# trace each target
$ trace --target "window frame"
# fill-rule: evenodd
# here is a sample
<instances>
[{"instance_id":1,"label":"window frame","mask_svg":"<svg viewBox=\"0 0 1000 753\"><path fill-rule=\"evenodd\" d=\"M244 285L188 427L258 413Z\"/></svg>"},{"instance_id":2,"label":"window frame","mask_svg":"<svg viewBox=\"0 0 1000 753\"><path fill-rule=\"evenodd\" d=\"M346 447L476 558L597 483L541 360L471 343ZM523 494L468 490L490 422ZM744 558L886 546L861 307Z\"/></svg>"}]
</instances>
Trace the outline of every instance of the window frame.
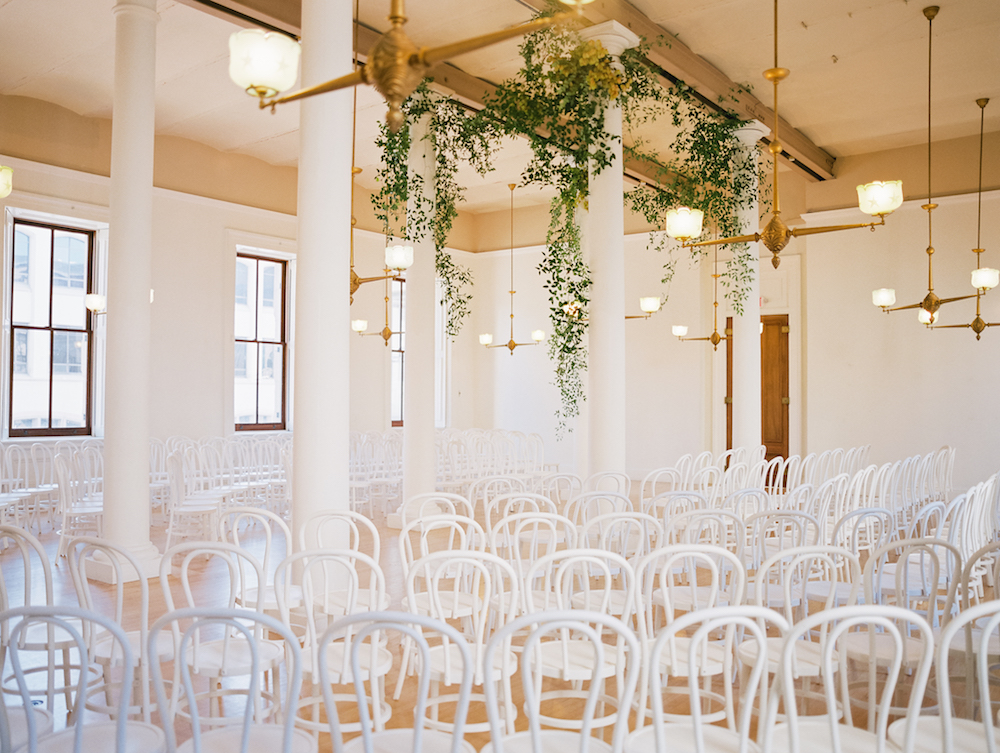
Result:
<instances>
[{"instance_id":1,"label":"window frame","mask_svg":"<svg viewBox=\"0 0 1000 753\"><path fill-rule=\"evenodd\" d=\"M270 423L240 423L236 421L234 408L233 424L235 431L284 431L288 429L289 383L290 376L289 309L289 295L291 274L291 259L267 255L266 249L251 248L239 243L235 253L236 271L240 268L239 259L243 258L269 262L279 265L281 272L281 281L275 280L274 289L281 290L280 323L280 338L275 341L263 341L256 339L259 335L258 309L262 303L257 299L261 292L255 292L254 321L255 340L236 337L234 318L233 337L233 367L230 371L235 391L235 344L240 343L257 345L259 354L260 344L281 345L282 357L281 421ZM257 417L259 417L260 375L260 358L256 359L255 378L257 382L255 392ZM260 291L262 286L261 269L258 263L257 274L253 282L255 291ZM236 276L240 273L234 272L233 309L240 303L236 295ZM246 288L247 296L242 302L248 306L250 281L248 276ZM273 292L270 306L274 308ZM245 363L244 374L248 371Z\"/></svg>"},{"instance_id":2,"label":"window frame","mask_svg":"<svg viewBox=\"0 0 1000 753\"><path fill-rule=\"evenodd\" d=\"M6 406L5 434L10 438L77 436L94 436L94 419L96 374L95 357L96 323L94 313L85 309L85 323L82 329L54 326L52 322L52 310L55 285L55 233L61 231L87 236L87 258L85 264L84 294L98 292L98 263L99 230L92 222L82 221L76 224L69 218L42 215L38 213L22 212L13 213L8 209L9 233L5 233L9 253L5 255L4 275L7 298L5 302L4 331L8 351L6 374ZM21 283L15 281L16 256L14 246L18 225L27 225L47 229L51 234L49 280L49 324L45 327L30 325L14 325L13 318L14 286ZM16 361L16 336L19 332L44 331L49 333L48 426L44 428L14 428L13 423L13 401ZM54 352L56 332L61 333L85 333L87 338L87 369L80 371L85 374L85 421L82 427L52 427L52 407L55 370Z\"/></svg>"}]
</instances>

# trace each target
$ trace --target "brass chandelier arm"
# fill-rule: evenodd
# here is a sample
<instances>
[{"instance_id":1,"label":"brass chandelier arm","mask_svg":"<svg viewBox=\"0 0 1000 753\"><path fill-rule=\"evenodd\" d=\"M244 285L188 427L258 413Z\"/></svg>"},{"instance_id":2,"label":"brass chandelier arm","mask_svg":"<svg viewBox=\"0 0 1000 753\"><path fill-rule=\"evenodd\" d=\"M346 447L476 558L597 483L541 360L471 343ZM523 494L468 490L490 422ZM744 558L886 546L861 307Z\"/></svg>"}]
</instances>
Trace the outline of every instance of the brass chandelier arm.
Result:
<instances>
[{"instance_id":1,"label":"brass chandelier arm","mask_svg":"<svg viewBox=\"0 0 1000 753\"><path fill-rule=\"evenodd\" d=\"M358 70L335 79L268 100L261 98L259 105L260 109L273 108L278 105L341 89L352 87L366 82L364 75L365 65Z\"/></svg>"},{"instance_id":2,"label":"brass chandelier arm","mask_svg":"<svg viewBox=\"0 0 1000 753\"><path fill-rule=\"evenodd\" d=\"M976 293L966 295L940 299L937 302L938 306L953 302L974 298L978 297ZM883 308L887 312L923 308L924 306L924 301L922 301L917 303L908 305ZM941 325L942 329L945 325Z\"/></svg>"},{"instance_id":3,"label":"brass chandelier arm","mask_svg":"<svg viewBox=\"0 0 1000 753\"><path fill-rule=\"evenodd\" d=\"M761 240L760 232L749 235L745 235L719 239L710 239L702 241L692 242L682 242L682 248L688 248L710 246L722 245L734 243L757 242Z\"/></svg>"},{"instance_id":4,"label":"brass chandelier arm","mask_svg":"<svg viewBox=\"0 0 1000 753\"><path fill-rule=\"evenodd\" d=\"M581 14L577 12L563 12L549 17L541 18L517 26L434 48L422 48L408 60L411 67L423 66L428 67L452 57L474 51L503 41L532 33L562 23L578 19Z\"/></svg>"},{"instance_id":5,"label":"brass chandelier arm","mask_svg":"<svg viewBox=\"0 0 1000 753\"><path fill-rule=\"evenodd\" d=\"M796 237L817 234L832 232L849 229L868 228L872 228L885 225L885 220L884 215L880 215L880 220L876 222L858 223L829 226L790 228L790 233L792 237Z\"/></svg>"}]
</instances>

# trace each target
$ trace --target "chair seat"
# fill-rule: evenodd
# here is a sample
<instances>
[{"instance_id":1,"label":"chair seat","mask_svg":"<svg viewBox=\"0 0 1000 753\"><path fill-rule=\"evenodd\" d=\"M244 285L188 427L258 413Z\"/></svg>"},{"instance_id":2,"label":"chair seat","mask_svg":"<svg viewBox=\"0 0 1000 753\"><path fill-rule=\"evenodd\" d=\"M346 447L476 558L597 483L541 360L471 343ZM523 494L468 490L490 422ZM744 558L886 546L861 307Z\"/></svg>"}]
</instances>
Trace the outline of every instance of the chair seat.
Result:
<instances>
[{"instance_id":1,"label":"chair seat","mask_svg":"<svg viewBox=\"0 0 1000 753\"><path fill-rule=\"evenodd\" d=\"M391 729L371 734L372 753L400 753L413 750L413 729ZM420 741L421 745L419 750L425 753L450 753L454 736L440 731L423 729ZM363 753L365 749L363 736L359 736L344 744L342 753ZM469 742L462 740L461 749L465 753L475 753L475 748Z\"/></svg>"},{"instance_id":2,"label":"chair seat","mask_svg":"<svg viewBox=\"0 0 1000 753\"><path fill-rule=\"evenodd\" d=\"M965 631L963 630L956 633L951 643L950 648L951 651L964 653L966 650L966 638ZM972 650L975 655L979 654L981 650L982 638L982 628L975 627L971 629L972 645ZM987 646L988 656L1000 656L1000 637L994 632L990 637ZM940 643L941 629L937 627L934 631L935 644Z\"/></svg>"},{"instance_id":3,"label":"chair seat","mask_svg":"<svg viewBox=\"0 0 1000 753\"><path fill-rule=\"evenodd\" d=\"M10 734L10 738L12 750L16 750L19 746L25 745L28 741L28 717L23 706L8 706L6 710ZM30 707L35 719L36 740L48 735L53 731L54 720L51 713L40 707Z\"/></svg>"},{"instance_id":4,"label":"chair seat","mask_svg":"<svg viewBox=\"0 0 1000 753\"><path fill-rule=\"evenodd\" d=\"M874 653L876 660L877 666L886 667L892 664L897 643L893 637L885 633L875 633L873 642L867 630L857 631L841 636L838 641L838 647L842 647L850 659L865 661ZM918 639L910 637L904 637L904 645L903 666L909 668L919 664L924 643Z\"/></svg>"},{"instance_id":5,"label":"chair seat","mask_svg":"<svg viewBox=\"0 0 1000 753\"><path fill-rule=\"evenodd\" d=\"M230 753L240 750L240 743L242 739L242 726L228 727L201 732L200 753ZM273 753L282 749L284 725L272 724L253 724L249 733L248 740L247 753ZM302 729L293 729L290 753L315 753L318 741ZM192 738L177 747L177 753L191 753L195 751Z\"/></svg>"},{"instance_id":6,"label":"chair seat","mask_svg":"<svg viewBox=\"0 0 1000 753\"><path fill-rule=\"evenodd\" d=\"M743 738L737 733L722 727L703 723L702 727L704 750L708 753L740 753ZM665 737L671 753L698 753L693 727L689 724L668 723L664 725ZM663 753L656 750L655 732L653 726L646 726L628 735L624 748L625 753ZM753 741L747 741L745 750L749 753L757 753L760 749Z\"/></svg>"},{"instance_id":7,"label":"chair seat","mask_svg":"<svg viewBox=\"0 0 1000 753\"><path fill-rule=\"evenodd\" d=\"M716 597L714 603L711 602L711 586L696 586L693 590L688 586L682 585L672 590L673 600L671 604L671 609L677 612L684 612L691 611L696 608L706 608L710 606L728 606L730 597L721 589L716 589ZM653 603L658 606L666 606L666 597L661 589L657 589L653 594Z\"/></svg>"},{"instance_id":8,"label":"chair seat","mask_svg":"<svg viewBox=\"0 0 1000 753\"><path fill-rule=\"evenodd\" d=\"M328 616L338 617L346 615L348 603L348 591L332 591L314 599L314 607ZM373 590L366 588L361 588L356 591L355 598L355 611L372 611L385 610L389 608L389 598L387 594L383 594L379 604L372 606Z\"/></svg>"},{"instance_id":9,"label":"chair seat","mask_svg":"<svg viewBox=\"0 0 1000 753\"><path fill-rule=\"evenodd\" d=\"M867 730L838 723L837 727L840 743L839 749L834 747L831 735L829 718L825 715L821 719L813 720L801 716L796 720L799 733L799 750L815 753L834 753L838 751L861 753L874 752L878 750L878 740L875 734L868 732ZM782 753L792 750L789 725L784 722L775 726L769 753Z\"/></svg>"},{"instance_id":10,"label":"chair seat","mask_svg":"<svg viewBox=\"0 0 1000 753\"><path fill-rule=\"evenodd\" d=\"M660 654L661 673L670 666L669 674L673 676L687 677L689 672L688 654L692 639L680 636L666 644ZM701 655L701 663L699 667L699 676L712 676L720 674L724 671L725 661L728 653L725 644L720 642L708 642L706 651ZM672 655L675 648L677 655Z\"/></svg>"},{"instance_id":11,"label":"chair seat","mask_svg":"<svg viewBox=\"0 0 1000 753\"><path fill-rule=\"evenodd\" d=\"M352 682L350 663L349 657L345 659L344 646L343 642L332 642L327 646L326 657L326 662L330 672L330 681L335 684L341 684ZM393 655L384 647L378 647L375 660L376 666L372 668L372 653L367 644L359 653L359 663L362 673L362 680L368 680L372 677L384 677L392 667ZM303 675L311 674L314 661L314 648L310 647L302 650Z\"/></svg>"},{"instance_id":12,"label":"chair seat","mask_svg":"<svg viewBox=\"0 0 1000 753\"><path fill-rule=\"evenodd\" d=\"M544 729L539 732L542 748L545 753L579 753L581 745L579 733L566 730L552 730ZM502 744L504 753L542 753L533 750L530 732L526 731L502 737ZM589 737L587 743L587 753L611 753L612 749L611 745L594 737ZM492 741L480 748L480 753L492 753Z\"/></svg>"},{"instance_id":13,"label":"chair seat","mask_svg":"<svg viewBox=\"0 0 1000 753\"><path fill-rule=\"evenodd\" d=\"M441 606L446 613L435 615L440 619L457 619L471 616L475 610L480 608L478 594L464 593L456 593L454 600L451 594L441 594ZM409 605L409 596L403 599L403 610L412 610L419 614L429 615L431 605L430 596L427 592L420 592L415 594L415 605Z\"/></svg>"},{"instance_id":14,"label":"chair seat","mask_svg":"<svg viewBox=\"0 0 1000 753\"><path fill-rule=\"evenodd\" d=\"M592 676L594 660L594 650L590 641L576 640L555 640L542 642L536 650L541 657L541 671L544 676L557 678L563 681L590 680ZM604 649L603 665L597 669L597 676L604 679L615 675L617 663L617 649L608 644ZM564 656L568 663L564 663Z\"/></svg>"},{"instance_id":15,"label":"chair seat","mask_svg":"<svg viewBox=\"0 0 1000 753\"><path fill-rule=\"evenodd\" d=\"M808 641L797 641L795 646L794 657L796 664L795 676L817 676L820 672L821 656L820 643ZM780 662L783 644L783 640L779 638L766 638L768 663L767 672L772 673L777 672ZM753 641L744 641L737 649L737 655L740 661L753 667L757 660L757 643ZM839 663L835 652L831 661L835 671Z\"/></svg>"},{"instance_id":16,"label":"chair seat","mask_svg":"<svg viewBox=\"0 0 1000 753\"><path fill-rule=\"evenodd\" d=\"M256 609L257 605L259 589L255 587L245 589L242 598L237 598L238 605L244 608ZM263 611L277 611L278 607L275 586L268 585L264 587L263 602ZM302 590L300 585L290 585L286 590L287 608L294 608L300 606L302 602Z\"/></svg>"},{"instance_id":17,"label":"chair seat","mask_svg":"<svg viewBox=\"0 0 1000 753\"><path fill-rule=\"evenodd\" d=\"M985 731L983 722L963 719L952 719L953 746L946 753L982 753L986 750ZM942 739L942 719L938 716L920 716L917 721L914 734L915 742L913 753L941 753L944 749ZM905 736L905 718L890 723L887 733L888 740L898 748L902 748ZM994 727L994 737L1000 746L1000 727Z\"/></svg>"},{"instance_id":18,"label":"chair seat","mask_svg":"<svg viewBox=\"0 0 1000 753\"><path fill-rule=\"evenodd\" d=\"M91 658L96 662L103 665L111 662L113 649L115 667L121 663L121 651L120 647L112 636L104 634L96 637L91 652ZM174 651L173 635L165 630L158 635L156 648L158 661L167 661L172 658ZM142 656L146 648L141 643L141 636L139 631L132 631L125 634L135 657Z\"/></svg>"},{"instance_id":19,"label":"chair seat","mask_svg":"<svg viewBox=\"0 0 1000 753\"><path fill-rule=\"evenodd\" d=\"M187 663L192 666L192 671L201 675L215 677L225 675L229 676L250 674L252 667L252 654L246 640L241 636L231 636L228 641L220 640L203 642L198 647L195 662L195 646L189 646L187 653ZM282 642L267 640L258 640L256 644L259 652L259 666L261 670L267 670L279 665L284 659L284 646Z\"/></svg>"},{"instance_id":20,"label":"chair seat","mask_svg":"<svg viewBox=\"0 0 1000 753\"><path fill-rule=\"evenodd\" d=\"M166 750L166 741L163 731L154 725L136 721L127 721L125 753L161 753ZM82 725L81 751L115 751L115 745L117 724L113 722L105 722L88 723ZM37 740L36 753L65 753L73 750L75 729L69 728Z\"/></svg>"},{"instance_id":21,"label":"chair seat","mask_svg":"<svg viewBox=\"0 0 1000 753\"><path fill-rule=\"evenodd\" d=\"M605 595L603 589L595 589L588 594L580 592L574 595L571 601L573 609L592 609L598 611L606 611L610 614L619 617L623 615L629 601L627 592L623 590L612 590L608 593L609 601L607 609L603 608L602 603Z\"/></svg>"},{"instance_id":22,"label":"chair seat","mask_svg":"<svg viewBox=\"0 0 1000 753\"><path fill-rule=\"evenodd\" d=\"M448 653L450 658L449 671L445 677L445 660L446 656L444 646L440 645L431 647L430 652L430 669L433 679L448 684L456 684L461 682L462 676L462 659L461 652L453 642L449 647ZM496 681L501 680L501 673L504 669L503 654L498 650L494 655L494 660L491 674L489 680ZM506 666L507 671L512 674L517 671L517 655L511 650L507 655ZM481 684L477 677L475 684ZM479 673L478 666L475 673Z\"/></svg>"}]
</instances>

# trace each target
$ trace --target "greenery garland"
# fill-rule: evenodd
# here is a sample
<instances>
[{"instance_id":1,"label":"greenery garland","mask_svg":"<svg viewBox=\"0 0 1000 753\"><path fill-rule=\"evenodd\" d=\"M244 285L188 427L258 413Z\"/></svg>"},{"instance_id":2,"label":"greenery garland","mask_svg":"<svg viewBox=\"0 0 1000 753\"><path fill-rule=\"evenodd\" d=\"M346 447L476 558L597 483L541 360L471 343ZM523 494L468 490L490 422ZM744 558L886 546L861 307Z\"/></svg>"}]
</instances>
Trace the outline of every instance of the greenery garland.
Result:
<instances>
[{"instance_id":1,"label":"greenery garland","mask_svg":"<svg viewBox=\"0 0 1000 753\"><path fill-rule=\"evenodd\" d=\"M447 309L446 332L451 337L457 336L470 313L472 277L470 270L457 264L444 248L458 212L457 203L464 200L463 191L457 180L457 172L461 163L472 165L481 175L493 169L491 162L499 141L495 130L473 122L459 103L432 92L424 81L404 105L405 124L394 134L382 122L376 144L382 148L383 160L375 178L381 186L373 197L376 217L381 220L387 236L406 211L405 239L418 241L430 234L436 248L435 260L437 276L443 281L444 293L442 303ZM423 195L423 176L408 171L408 157L412 141L410 126L425 115L429 115L427 138L431 144L435 158L433 202Z\"/></svg>"},{"instance_id":2,"label":"greenery garland","mask_svg":"<svg viewBox=\"0 0 1000 753\"><path fill-rule=\"evenodd\" d=\"M682 81L665 88L646 60L647 45L624 51L618 67L601 44L558 26L525 37L519 49L525 64L514 78L500 84L478 113L468 114L460 104L433 93L423 84L404 106L407 124L395 135L383 127L379 141L385 158L378 176L382 186L373 199L386 231L397 222L410 196L422 197L422 179L406 170L410 145L409 124L429 113L429 135L436 153L434 206L417 200L407 217L406 238L419 239L431 231L436 246L438 274L445 280L449 335L454 336L469 313L471 273L455 264L443 250L463 195L456 179L459 163L466 162L482 174L492 169L491 160L503 135L527 138L533 155L519 182L555 187L545 248L538 270L545 278L552 331L547 344L561 398L556 433L561 434L585 397L581 376L587 365L586 335L591 276L582 255L578 211L586 206L590 179L611 164L619 137L606 131L604 112L613 101L622 108L624 129L633 138L622 146L624 154L650 167L657 185L645 185L625 195L626 205L658 226L667 210L682 204L703 210L708 221L722 235L740 235L738 211L754 202L755 174L761 172L753 150L745 150L734 134L743 122L723 111L709 107ZM734 246L722 280L734 309L740 314L752 276L749 246ZM643 125L667 117L677 131L668 158L655 152L631 133ZM668 251L662 282L669 284L677 263L677 244L669 243L665 233L652 233L651 245ZM695 248L691 258L699 258L705 251Z\"/></svg>"}]
</instances>

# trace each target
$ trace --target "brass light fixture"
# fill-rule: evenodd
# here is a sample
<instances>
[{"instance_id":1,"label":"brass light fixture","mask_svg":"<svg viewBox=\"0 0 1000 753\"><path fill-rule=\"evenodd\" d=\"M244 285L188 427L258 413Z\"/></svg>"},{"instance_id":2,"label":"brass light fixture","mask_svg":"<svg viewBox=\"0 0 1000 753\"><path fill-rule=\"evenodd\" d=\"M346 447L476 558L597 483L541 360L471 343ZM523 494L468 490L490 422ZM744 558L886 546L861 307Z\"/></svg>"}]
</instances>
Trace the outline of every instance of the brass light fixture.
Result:
<instances>
[{"instance_id":1,"label":"brass light fixture","mask_svg":"<svg viewBox=\"0 0 1000 753\"><path fill-rule=\"evenodd\" d=\"M773 138L768 148L773 157L773 216L761 232L719 239L691 242L701 234L701 222L682 222L683 227L676 227L675 222L680 219L694 220L693 214L701 215L700 211L682 207L667 212L667 233L681 242L683 248L761 241L772 254L772 264L776 269L780 263L779 254L793 237L866 227L871 228L885 224L885 216L900 206L902 202L901 181L877 181L857 187L860 209L865 213L879 218L877 222L859 223L820 227L790 228L781 219L779 191L778 158L783 149L779 139L779 123L778 84L790 75L789 69L778 67L778 0L774 1L774 67L763 71L764 78L773 83L774 97L774 117Z\"/></svg>"},{"instance_id":2,"label":"brass light fixture","mask_svg":"<svg viewBox=\"0 0 1000 753\"><path fill-rule=\"evenodd\" d=\"M496 348L507 347L512 355L517 347L539 344L545 337L545 332L541 330L534 330L531 334L532 342L519 343L514 340L514 297L515 293L514 286L514 236L513 232L514 222L514 191L517 185L512 183L508 185L510 192L510 305L510 338L508 342L504 343L493 344L493 337L491 333L484 333L479 336L479 343L488 348Z\"/></svg>"},{"instance_id":3,"label":"brass light fixture","mask_svg":"<svg viewBox=\"0 0 1000 753\"><path fill-rule=\"evenodd\" d=\"M651 296L649 297L640 297L639 301L640 309L644 313L640 315L626 315L625 320L642 319L649 319L655 313L660 310L662 304L659 296Z\"/></svg>"},{"instance_id":4,"label":"brass light fixture","mask_svg":"<svg viewBox=\"0 0 1000 753\"><path fill-rule=\"evenodd\" d=\"M929 327L937 322L939 309L944 304L976 297L986 290L977 288L977 293L941 299L934 291L933 278L933 256L935 252L932 239L932 212L938 205L933 202L932 191L931 85L933 21L939 11L939 6L929 6L922 10L929 23L928 52L928 138L927 147L928 159L927 163L928 175L928 202L920 207L928 212L928 246L926 250L928 261L928 292L920 302L902 306L894 306L896 298L894 289L884 288L874 290L872 296L873 304L878 306L887 313L893 311L912 309L918 309L918 321Z\"/></svg>"},{"instance_id":5,"label":"brass light fixture","mask_svg":"<svg viewBox=\"0 0 1000 753\"><path fill-rule=\"evenodd\" d=\"M434 48L417 47L408 37L403 28L407 22L404 0L391 0L389 19L392 28L382 35L369 53L367 61L353 72L326 82L281 96L276 96L291 87L296 79L299 54L298 42L282 34L268 34L254 28L234 33L230 39L230 75L234 82L259 99L261 109L297 100L365 83L373 85L384 97L388 105L387 122L392 132L397 132L403 123L402 104L417 87L432 66L453 57L571 20L582 13L582 5L590 0L563 0L564 4L576 6L576 12L566 12L458 42Z\"/></svg>"},{"instance_id":6,"label":"brass light fixture","mask_svg":"<svg viewBox=\"0 0 1000 753\"><path fill-rule=\"evenodd\" d=\"M377 335L383 338L385 346L388 347L392 336L405 334L401 331L397 332L392 330L390 324L390 287L391 281L399 281L402 279L392 274L391 270L387 267L383 276L377 279L384 279L385 290L384 294L385 316L385 324L383 330L376 332L367 333L368 321L361 319L351 320L351 326L352 330L361 336L373 336Z\"/></svg>"},{"instance_id":7,"label":"brass light fixture","mask_svg":"<svg viewBox=\"0 0 1000 753\"><path fill-rule=\"evenodd\" d=\"M932 327L933 329L946 328L971 328L979 341L982 334L988 327L1000 326L1000 322L987 322L981 318L980 300L985 291L993 288L1000 284L1000 270L981 267L981 256L984 250L981 238L982 198L982 181L984 126L984 110L990 99L982 98L975 101L981 110L981 122L979 168L977 235L977 247L972 250L976 254L977 264L976 269L972 271L972 285L977 289L976 296L976 315L972 322L968 324L941 325Z\"/></svg>"},{"instance_id":8,"label":"brass light fixture","mask_svg":"<svg viewBox=\"0 0 1000 753\"><path fill-rule=\"evenodd\" d=\"M710 336L702 337L687 337L688 327L684 325L672 325L672 334L677 337L679 341L709 341L713 346L713 350L717 351L718 345L723 341L729 339L730 335L720 335L718 329L718 280L721 275L718 270L717 246L713 256L713 274L712 274L714 290L713 313L713 332Z\"/></svg>"}]
</instances>

